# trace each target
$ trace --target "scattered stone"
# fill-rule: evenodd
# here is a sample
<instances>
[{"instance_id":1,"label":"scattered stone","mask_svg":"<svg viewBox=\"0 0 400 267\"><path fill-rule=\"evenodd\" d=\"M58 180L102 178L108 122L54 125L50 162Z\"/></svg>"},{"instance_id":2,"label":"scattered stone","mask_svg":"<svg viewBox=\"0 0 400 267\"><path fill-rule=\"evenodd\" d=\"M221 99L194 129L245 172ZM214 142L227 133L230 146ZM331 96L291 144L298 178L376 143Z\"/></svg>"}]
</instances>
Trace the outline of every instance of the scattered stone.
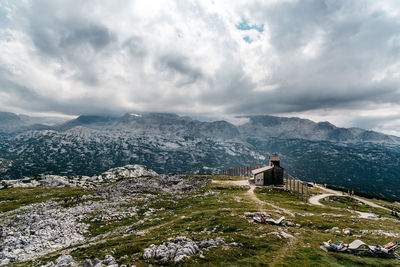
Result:
<instances>
[{"instance_id":1,"label":"scattered stone","mask_svg":"<svg viewBox=\"0 0 400 267\"><path fill-rule=\"evenodd\" d=\"M366 212L354 211L359 215L356 217L364 219L376 219L380 218L379 216L373 213Z\"/></svg>"},{"instance_id":2,"label":"scattered stone","mask_svg":"<svg viewBox=\"0 0 400 267\"><path fill-rule=\"evenodd\" d=\"M270 218L270 215L264 212L246 212L244 213L245 217L251 218L260 217L262 217L263 216L267 218Z\"/></svg>"},{"instance_id":3,"label":"scattered stone","mask_svg":"<svg viewBox=\"0 0 400 267\"><path fill-rule=\"evenodd\" d=\"M180 194L194 192L198 189L205 186L211 182L210 178L203 176L199 176L188 178L183 175L161 175L159 176L153 177L150 179L146 177L139 177L134 179L124 180L124 181L106 186L100 189L99 190L102 195L116 197L114 196L128 195L134 193L140 193L144 191L156 191L165 193L176 194Z\"/></svg>"},{"instance_id":4,"label":"scattered stone","mask_svg":"<svg viewBox=\"0 0 400 267\"><path fill-rule=\"evenodd\" d=\"M243 246L243 244L235 242L232 242L227 245L234 247Z\"/></svg>"},{"instance_id":5,"label":"scattered stone","mask_svg":"<svg viewBox=\"0 0 400 267\"><path fill-rule=\"evenodd\" d=\"M293 235L290 234L283 231L281 231L280 234L283 238L293 238Z\"/></svg>"},{"instance_id":6,"label":"scattered stone","mask_svg":"<svg viewBox=\"0 0 400 267\"><path fill-rule=\"evenodd\" d=\"M349 235L351 235L354 231L354 230L350 228L347 228L342 230L344 234Z\"/></svg>"},{"instance_id":7,"label":"scattered stone","mask_svg":"<svg viewBox=\"0 0 400 267\"><path fill-rule=\"evenodd\" d=\"M337 217L343 217L347 215L340 214L326 213L322 213L321 216L326 217L326 216Z\"/></svg>"},{"instance_id":8,"label":"scattered stone","mask_svg":"<svg viewBox=\"0 0 400 267\"><path fill-rule=\"evenodd\" d=\"M375 230L360 230L360 233L365 234L379 235L383 235L389 237L393 237L398 238L400 236L399 234L394 232L394 231Z\"/></svg>"},{"instance_id":9,"label":"scattered stone","mask_svg":"<svg viewBox=\"0 0 400 267\"><path fill-rule=\"evenodd\" d=\"M211 180L204 176L188 178L182 175L165 175L158 177L127 179L95 189L100 193L82 197L80 201L68 199L60 201L50 200L44 202L24 206L10 212L1 214L0 225L7 230L7 235L0 248L0 264L3 265L12 262L34 259L69 246L85 242L89 226L85 221L97 222L110 221L117 221L138 216L139 209L145 208L146 204L139 208L131 205L132 200L147 202L156 196L152 194L142 195L143 191L157 191L176 194L192 192L208 184ZM108 181L142 175L154 175L155 173L144 168L133 165L110 170L108 174L103 175L103 181ZM162 220L161 216L155 218L154 214L164 209L149 209L144 213L145 217L134 224L139 225L149 220ZM38 176L37 181L48 181L47 186L61 186L61 183L49 181L49 176ZM204 197L201 193L194 195L182 196L182 198L191 197L195 198ZM217 231L217 227L205 233L210 234ZM73 205L64 206L65 203L70 203ZM96 196L97 200L90 200Z\"/></svg>"},{"instance_id":10,"label":"scattered stone","mask_svg":"<svg viewBox=\"0 0 400 267\"><path fill-rule=\"evenodd\" d=\"M300 213L294 212L293 214L297 216L301 216L305 217L314 216L314 214L312 213Z\"/></svg>"},{"instance_id":11,"label":"scattered stone","mask_svg":"<svg viewBox=\"0 0 400 267\"><path fill-rule=\"evenodd\" d=\"M202 248L216 247L220 245L225 243L225 242L224 238L220 238L218 236L215 240L213 239L206 239L200 242L199 247Z\"/></svg>"},{"instance_id":12,"label":"scattered stone","mask_svg":"<svg viewBox=\"0 0 400 267\"><path fill-rule=\"evenodd\" d=\"M0 260L9 259L17 262L44 255L50 252L78 243L85 241L84 235L87 231L88 225L81 222L78 216L82 214L82 207L61 208L57 202L51 200L42 203L26 206L21 210L21 214L15 216L7 222L7 235L0 250Z\"/></svg>"},{"instance_id":13,"label":"scattered stone","mask_svg":"<svg viewBox=\"0 0 400 267\"><path fill-rule=\"evenodd\" d=\"M75 261L71 255L66 255L64 254L60 256L53 262L48 262L47 264L43 265L40 266L42 267L53 267L70 266L78 266L77 262Z\"/></svg>"},{"instance_id":14,"label":"scattered stone","mask_svg":"<svg viewBox=\"0 0 400 267\"><path fill-rule=\"evenodd\" d=\"M161 260L161 262L166 262L172 259L176 264L186 258L198 253L202 254L201 249L207 249L212 247L216 247L220 245L225 243L224 238L206 239L196 242L184 236L171 239L166 244L165 242L157 246L155 244L151 244L149 247L144 250L143 255L143 259L149 259L153 258Z\"/></svg>"},{"instance_id":15,"label":"scattered stone","mask_svg":"<svg viewBox=\"0 0 400 267\"><path fill-rule=\"evenodd\" d=\"M101 260L100 260L96 258L95 259L93 262L93 266L96 266L101 265Z\"/></svg>"},{"instance_id":16,"label":"scattered stone","mask_svg":"<svg viewBox=\"0 0 400 267\"><path fill-rule=\"evenodd\" d=\"M104 261L103 259L102 264L103 264L108 266L112 264L116 264L116 262L113 256L109 255L106 255Z\"/></svg>"},{"instance_id":17,"label":"scattered stone","mask_svg":"<svg viewBox=\"0 0 400 267\"><path fill-rule=\"evenodd\" d=\"M119 266L112 255L106 255L103 261L96 258L93 262L89 259L86 259L83 264L82 266L85 267L100 267L104 266L113 267L117 267ZM127 265L122 265L120 267L126 266Z\"/></svg>"},{"instance_id":18,"label":"scattered stone","mask_svg":"<svg viewBox=\"0 0 400 267\"><path fill-rule=\"evenodd\" d=\"M77 266L77 264L76 262L71 255L61 255L55 260L55 264L57 267L60 266Z\"/></svg>"},{"instance_id":19,"label":"scattered stone","mask_svg":"<svg viewBox=\"0 0 400 267\"><path fill-rule=\"evenodd\" d=\"M278 232L271 232L267 234L270 235L276 235L277 237L282 238Z\"/></svg>"},{"instance_id":20,"label":"scattered stone","mask_svg":"<svg viewBox=\"0 0 400 267\"><path fill-rule=\"evenodd\" d=\"M294 226L295 226L295 224L289 221L288 221L284 224L287 226L291 226L289 227Z\"/></svg>"},{"instance_id":21,"label":"scattered stone","mask_svg":"<svg viewBox=\"0 0 400 267\"><path fill-rule=\"evenodd\" d=\"M93 264L91 260L90 259L86 259L83 264L83 267L93 267Z\"/></svg>"}]
</instances>

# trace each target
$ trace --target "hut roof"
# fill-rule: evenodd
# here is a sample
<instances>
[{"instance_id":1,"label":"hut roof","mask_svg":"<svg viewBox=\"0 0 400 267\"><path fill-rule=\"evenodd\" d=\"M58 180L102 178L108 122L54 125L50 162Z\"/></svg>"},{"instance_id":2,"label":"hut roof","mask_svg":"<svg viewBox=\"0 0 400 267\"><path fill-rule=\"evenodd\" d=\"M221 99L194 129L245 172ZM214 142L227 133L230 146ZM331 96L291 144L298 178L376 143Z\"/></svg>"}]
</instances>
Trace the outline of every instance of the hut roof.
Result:
<instances>
[{"instance_id":1,"label":"hut roof","mask_svg":"<svg viewBox=\"0 0 400 267\"><path fill-rule=\"evenodd\" d=\"M251 171L254 175L259 173L264 172L268 170L273 168L273 166L264 166L266 167L259 168Z\"/></svg>"},{"instance_id":2,"label":"hut roof","mask_svg":"<svg viewBox=\"0 0 400 267\"><path fill-rule=\"evenodd\" d=\"M271 156L269 157L270 161L280 161L280 157L278 156Z\"/></svg>"}]
</instances>

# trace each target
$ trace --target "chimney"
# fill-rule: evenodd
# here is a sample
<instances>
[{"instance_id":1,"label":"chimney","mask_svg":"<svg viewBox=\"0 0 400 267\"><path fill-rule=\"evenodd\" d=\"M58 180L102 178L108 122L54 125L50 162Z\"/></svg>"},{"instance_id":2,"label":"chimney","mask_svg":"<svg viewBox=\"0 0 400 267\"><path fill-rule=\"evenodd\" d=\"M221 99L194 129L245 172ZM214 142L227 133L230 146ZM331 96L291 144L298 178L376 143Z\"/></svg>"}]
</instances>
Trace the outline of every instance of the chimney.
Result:
<instances>
[{"instance_id":1,"label":"chimney","mask_svg":"<svg viewBox=\"0 0 400 267\"><path fill-rule=\"evenodd\" d=\"M274 155L269 157L270 165L271 166L279 166L280 168L280 157L278 155Z\"/></svg>"}]
</instances>

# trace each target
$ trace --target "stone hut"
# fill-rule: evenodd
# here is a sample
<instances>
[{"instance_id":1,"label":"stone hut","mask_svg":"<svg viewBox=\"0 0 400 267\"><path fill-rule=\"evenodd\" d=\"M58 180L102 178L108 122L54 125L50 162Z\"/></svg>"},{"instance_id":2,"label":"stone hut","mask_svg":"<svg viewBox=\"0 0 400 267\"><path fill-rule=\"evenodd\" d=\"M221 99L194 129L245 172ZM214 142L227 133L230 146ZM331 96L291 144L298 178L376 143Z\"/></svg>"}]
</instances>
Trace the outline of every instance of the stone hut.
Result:
<instances>
[{"instance_id":1,"label":"stone hut","mask_svg":"<svg viewBox=\"0 0 400 267\"><path fill-rule=\"evenodd\" d=\"M261 186L274 185L282 185L283 183L283 176L284 170L285 169L280 166L280 160L279 156L270 156L269 159L270 162L268 166L263 167L253 170L252 171L253 176L255 185Z\"/></svg>"}]
</instances>

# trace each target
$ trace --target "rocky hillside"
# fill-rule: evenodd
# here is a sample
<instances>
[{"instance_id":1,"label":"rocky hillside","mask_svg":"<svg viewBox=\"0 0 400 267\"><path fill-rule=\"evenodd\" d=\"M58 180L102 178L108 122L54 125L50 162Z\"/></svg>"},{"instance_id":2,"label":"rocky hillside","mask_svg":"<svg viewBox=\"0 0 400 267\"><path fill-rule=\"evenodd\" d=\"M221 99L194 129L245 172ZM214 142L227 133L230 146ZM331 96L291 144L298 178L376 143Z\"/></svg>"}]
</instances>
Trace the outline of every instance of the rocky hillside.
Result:
<instances>
[{"instance_id":1,"label":"rocky hillside","mask_svg":"<svg viewBox=\"0 0 400 267\"><path fill-rule=\"evenodd\" d=\"M24 187L42 187L46 188L61 187L73 187L94 188L104 184L112 183L118 181L128 178L147 176L146 177L158 176L157 173L141 165L126 165L126 166L114 168L98 175L90 176L67 176L49 175L43 174L32 177L24 177L23 179L9 180L4 180L0 181L0 189Z\"/></svg>"},{"instance_id":2,"label":"rocky hillside","mask_svg":"<svg viewBox=\"0 0 400 267\"><path fill-rule=\"evenodd\" d=\"M32 176L41 174L63 176L92 176L109 169L130 164L140 164L148 166L157 172L173 174L200 173L204 174L219 173L224 169L242 166L267 164L269 154L279 153L286 171L304 180L326 183L399 199L400 190L398 186L400 169L400 153L399 138L365 130L339 128L327 122L319 123L297 118L282 118L270 116L250 116L247 123L237 126L224 121L204 122L171 114L151 113L147 114L126 114L120 117L98 116L81 116L76 119L57 125L27 125L27 119L22 126L18 126L24 119L14 114L4 115L7 127L15 127L15 131L0 131L0 179L20 179L25 176Z\"/></svg>"},{"instance_id":3,"label":"rocky hillside","mask_svg":"<svg viewBox=\"0 0 400 267\"><path fill-rule=\"evenodd\" d=\"M306 203L283 189L261 188L250 187L247 181L238 177L193 175L158 175L145 167L136 165L119 168L77 182L77 178L39 177L24 180L32 187L25 187L20 183L11 184L16 188L0 189L0 228L5 229L7 234L0 242L0 266L6 266L145 266L265 266L392 266L399 265L399 259L378 258L366 253L358 255L323 251L319 246L323 242L328 240L350 242L358 238L371 245L384 244L400 237L399 218L391 215L390 208L400 209L400 204L371 199L353 198L340 193L321 195L326 189L318 187L309 187L313 201ZM270 219L286 218L278 225L257 223L253 220L261 216ZM95 186L91 183L101 177L102 181ZM316 204L312 204L316 198L321 200Z\"/></svg>"},{"instance_id":4,"label":"rocky hillside","mask_svg":"<svg viewBox=\"0 0 400 267\"><path fill-rule=\"evenodd\" d=\"M264 139L270 137L285 139L299 139L315 141L348 142L346 143L372 142L379 143L400 144L400 138L395 136L387 135L369 130L365 130L358 128L340 128L328 122L321 122L317 123L310 120L297 118L287 118L263 115L261 116L251 116L247 117L250 121L238 127L242 135L248 138L255 138Z\"/></svg>"}]
</instances>

